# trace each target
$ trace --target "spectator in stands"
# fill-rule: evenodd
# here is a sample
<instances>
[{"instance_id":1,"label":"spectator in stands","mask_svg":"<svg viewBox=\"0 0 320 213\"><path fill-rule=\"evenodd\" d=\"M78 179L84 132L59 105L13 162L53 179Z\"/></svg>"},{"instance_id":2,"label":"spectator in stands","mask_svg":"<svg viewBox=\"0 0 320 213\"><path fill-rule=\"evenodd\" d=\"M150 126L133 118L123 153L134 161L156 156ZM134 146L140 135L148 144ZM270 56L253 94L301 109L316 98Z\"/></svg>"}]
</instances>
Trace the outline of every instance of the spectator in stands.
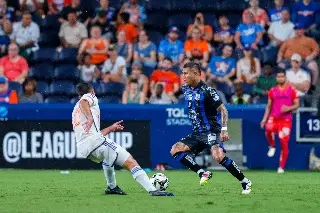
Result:
<instances>
[{"instance_id":1,"label":"spectator in stands","mask_svg":"<svg viewBox=\"0 0 320 213\"><path fill-rule=\"evenodd\" d=\"M139 84L137 79L130 79L129 81L128 90L126 90L123 92L122 101L123 104L144 104L145 102L145 94L139 90Z\"/></svg>"},{"instance_id":2,"label":"spectator in stands","mask_svg":"<svg viewBox=\"0 0 320 213\"><path fill-rule=\"evenodd\" d=\"M88 37L88 33L85 25L78 21L77 19L77 15L75 10L73 10L69 12L68 17L68 22L61 25L59 35L61 42L62 46L65 48L79 48L80 45L82 41Z\"/></svg>"},{"instance_id":3,"label":"spectator in stands","mask_svg":"<svg viewBox=\"0 0 320 213\"><path fill-rule=\"evenodd\" d=\"M184 55L184 46L183 42L178 39L179 37L179 31L178 27L174 26L172 26L169 30L169 32L167 38L161 41L159 45L158 53L159 65L160 67L163 66L163 62L166 57L170 57L171 58L173 62L173 66L178 66L183 63Z\"/></svg>"},{"instance_id":4,"label":"spectator in stands","mask_svg":"<svg viewBox=\"0 0 320 213\"><path fill-rule=\"evenodd\" d=\"M101 0L99 1L100 5L97 9L96 7L96 17L102 10L106 15L106 19L108 23L109 23L113 21L115 21L116 16L116 12L115 8L111 7L110 8L109 1L110 0Z\"/></svg>"},{"instance_id":5,"label":"spectator in stands","mask_svg":"<svg viewBox=\"0 0 320 213\"><path fill-rule=\"evenodd\" d=\"M29 57L31 53L39 49L38 45L38 41L40 36L40 31L39 27L36 23L32 21L32 17L30 13L27 11L23 13L22 20L21 22L14 23L13 27L13 31L11 36L11 40L19 45L20 49L20 53L22 57L23 56L27 58Z\"/></svg>"},{"instance_id":6,"label":"spectator in stands","mask_svg":"<svg viewBox=\"0 0 320 213\"><path fill-rule=\"evenodd\" d=\"M236 63L235 59L231 57L233 52L233 49L231 45L225 45L222 50L222 55L220 56L213 56L208 66L207 74L208 78L208 81L215 81L223 84L227 84L229 87L228 91L224 91L230 95L233 84L231 80L235 75L236 73Z\"/></svg>"},{"instance_id":7,"label":"spectator in stands","mask_svg":"<svg viewBox=\"0 0 320 213\"><path fill-rule=\"evenodd\" d=\"M251 84L251 85L256 83L258 77L260 76L261 72L261 65L259 59L254 57L252 53L252 48L248 45L244 47L244 58L240 59L237 63L237 78L236 82L238 83L242 82L243 83Z\"/></svg>"},{"instance_id":8,"label":"spectator in stands","mask_svg":"<svg viewBox=\"0 0 320 213\"><path fill-rule=\"evenodd\" d=\"M209 57L209 48L210 50L209 44L205 41L201 39L201 33L199 28L198 27L194 27L192 30L192 38L186 41L184 47L185 53L187 57L188 60L192 60L196 58L201 60L201 63L202 67L207 67L207 65Z\"/></svg>"},{"instance_id":9,"label":"spectator in stands","mask_svg":"<svg viewBox=\"0 0 320 213\"><path fill-rule=\"evenodd\" d=\"M118 20L119 19L118 23L119 22L117 29L118 33L120 31L125 31L126 35L126 39L128 43L134 43L136 41L137 35L137 31L134 25L129 22L130 14L128 13L120 13Z\"/></svg>"},{"instance_id":10,"label":"spectator in stands","mask_svg":"<svg viewBox=\"0 0 320 213\"><path fill-rule=\"evenodd\" d=\"M261 44L264 30L263 29L259 24L254 23L253 15L251 12L247 12L245 13L244 14L244 23L239 25L237 28L235 35L235 42L237 46L237 48L242 50L245 45L250 45L252 49L256 50L258 49L258 45Z\"/></svg>"},{"instance_id":11,"label":"spectator in stands","mask_svg":"<svg viewBox=\"0 0 320 213\"><path fill-rule=\"evenodd\" d=\"M4 75L9 81L12 81L17 82L22 84L27 76L29 68L26 59L20 56L19 53L19 48L17 44L13 43L11 43L8 48L8 55L1 58L0 61L0 76Z\"/></svg>"},{"instance_id":12,"label":"spectator in stands","mask_svg":"<svg viewBox=\"0 0 320 213\"><path fill-rule=\"evenodd\" d=\"M16 91L9 88L8 79L6 77L2 76L0 76L0 103L1 103L18 104L18 96Z\"/></svg>"},{"instance_id":13,"label":"spectator in stands","mask_svg":"<svg viewBox=\"0 0 320 213\"><path fill-rule=\"evenodd\" d=\"M211 26L209 25L205 25L204 21L204 17L202 13L197 13L195 17L194 23L188 26L187 35L188 37L192 37L192 31L194 27L198 27L200 29L201 37L204 40L210 43L212 41L213 37L213 30Z\"/></svg>"},{"instance_id":14,"label":"spectator in stands","mask_svg":"<svg viewBox=\"0 0 320 213\"><path fill-rule=\"evenodd\" d=\"M23 90L21 94L19 94L19 103L43 103L43 97L41 93L36 92L37 83L36 83L35 79L31 78L32 77L27 77L23 83L22 86L22 90Z\"/></svg>"},{"instance_id":15,"label":"spectator in stands","mask_svg":"<svg viewBox=\"0 0 320 213\"><path fill-rule=\"evenodd\" d=\"M249 104L251 103L251 99L250 95L244 93L244 91L241 83L237 83L236 85L235 83L235 93L231 98L231 103L234 104L240 105L241 104Z\"/></svg>"},{"instance_id":16,"label":"spectator in stands","mask_svg":"<svg viewBox=\"0 0 320 213\"><path fill-rule=\"evenodd\" d=\"M269 9L268 12L270 19L271 24L282 20L282 11L285 10L289 11L289 8L285 7L284 4L284 0L274 0L275 8Z\"/></svg>"},{"instance_id":17,"label":"spectator in stands","mask_svg":"<svg viewBox=\"0 0 320 213\"><path fill-rule=\"evenodd\" d=\"M99 65L103 63L107 59L107 55L109 43L108 40L104 39L101 35L101 30L99 26L95 26L91 28L90 33L90 38L88 39L83 40L83 41L80 46L78 53L78 59L80 63L84 53L87 53L91 55L91 64Z\"/></svg>"},{"instance_id":18,"label":"spectator in stands","mask_svg":"<svg viewBox=\"0 0 320 213\"><path fill-rule=\"evenodd\" d=\"M244 10L243 15L243 22L246 22L246 15L251 13L252 14L253 14L254 19L255 23L259 24L262 28L266 27L267 24L268 26L269 20L268 15L266 11L263 9L259 7L259 0L250 0L249 2L250 6L248 9Z\"/></svg>"},{"instance_id":19,"label":"spectator in stands","mask_svg":"<svg viewBox=\"0 0 320 213\"><path fill-rule=\"evenodd\" d=\"M81 80L85 82L97 82L100 77L101 74L99 69L98 69L96 65L91 63L92 59L92 57L90 54L86 53L85 52L82 56L82 65L79 65L78 68L81 73Z\"/></svg>"},{"instance_id":20,"label":"spectator in stands","mask_svg":"<svg viewBox=\"0 0 320 213\"><path fill-rule=\"evenodd\" d=\"M305 95L308 91L310 88L311 82L311 78L308 72L304 70L301 68L302 62L302 57L298 54L296 53L291 56L291 69L287 70L286 73L287 81L297 89L297 93L300 97Z\"/></svg>"},{"instance_id":21,"label":"spectator in stands","mask_svg":"<svg viewBox=\"0 0 320 213\"><path fill-rule=\"evenodd\" d=\"M82 12L80 4L80 0L72 0L70 5L63 8L62 12L61 10L59 21L62 23L66 23L68 18L68 14L72 11L77 11L77 18L80 20L85 22L85 25L87 25L89 21L88 16L88 15Z\"/></svg>"},{"instance_id":22,"label":"spectator in stands","mask_svg":"<svg viewBox=\"0 0 320 213\"><path fill-rule=\"evenodd\" d=\"M11 19L8 19L4 12L1 9L0 14L0 54L2 55L5 53L6 49L10 42L10 40L9 36L12 32L12 24L10 20ZM0 0L0 4L6 1L4 1L4 0Z\"/></svg>"},{"instance_id":23,"label":"spectator in stands","mask_svg":"<svg viewBox=\"0 0 320 213\"><path fill-rule=\"evenodd\" d=\"M315 2L311 0L304 0L300 1L295 4L294 5L292 9L292 19L294 24L298 24L303 27L305 28L306 32L310 34L311 36L316 38L320 38L320 31L316 23L316 15L319 14L320 8L320 4L319 2Z\"/></svg>"},{"instance_id":24,"label":"spectator in stands","mask_svg":"<svg viewBox=\"0 0 320 213\"><path fill-rule=\"evenodd\" d=\"M14 10L13 8L7 6L7 1L5 0L0 0L0 15L1 19L10 21L11 22L15 21L15 17Z\"/></svg>"},{"instance_id":25,"label":"spectator in stands","mask_svg":"<svg viewBox=\"0 0 320 213\"><path fill-rule=\"evenodd\" d=\"M272 66L267 64L263 68L263 75L259 76L257 80L257 82L253 89L253 93L255 96L256 102L261 103L267 103L268 95L268 91L277 84L275 77L271 74L273 74L273 70Z\"/></svg>"},{"instance_id":26,"label":"spectator in stands","mask_svg":"<svg viewBox=\"0 0 320 213\"><path fill-rule=\"evenodd\" d=\"M116 31L115 27L109 22L107 18L107 13L103 10L99 12L95 18L91 21L89 25L89 29L90 29L94 26L98 26L102 29L101 30L102 37L110 41L114 39L114 35Z\"/></svg>"},{"instance_id":27,"label":"spectator in stands","mask_svg":"<svg viewBox=\"0 0 320 213\"><path fill-rule=\"evenodd\" d=\"M294 53L298 53L305 61L304 66L311 70L312 74L312 90L314 90L317 83L318 82L319 70L318 66L315 60L319 53L319 46L317 42L313 39L305 36L305 29L300 25L295 25L295 37L288 40L283 43L278 53L278 58L277 60L278 64L282 69L286 69L290 65L289 61Z\"/></svg>"},{"instance_id":28,"label":"spectator in stands","mask_svg":"<svg viewBox=\"0 0 320 213\"><path fill-rule=\"evenodd\" d=\"M274 47L280 47L284 41L294 37L295 36L294 27L293 23L290 20L290 14L288 10L284 9L283 9L281 13L281 21L277 22L273 22L270 27L268 31L268 33L270 40L270 45Z\"/></svg>"},{"instance_id":29,"label":"spectator in stands","mask_svg":"<svg viewBox=\"0 0 320 213\"><path fill-rule=\"evenodd\" d=\"M133 58L133 47L132 43L128 43L126 40L126 38L125 31L118 31L117 34L117 51L119 56L121 56L126 59L127 66L128 65L131 63L131 62Z\"/></svg>"},{"instance_id":30,"label":"spectator in stands","mask_svg":"<svg viewBox=\"0 0 320 213\"><path fill-rule=\"evenodd\" d=\"M169 95L173 95L179 91L179 77L176 73L172 71L173 62L170 57L169 59L168 57L164 59L162 69L157 70L153 72L150 78L151 83L150 84L150 91L155 91L156 84L158 83L162 83L164 87L165 93Z\"/></svg>"},{"instance_id":31,"label":"spectator in stands","mask_svg":"<svg viewBox=\"0 0 320 213\"><path fill-rule=\"evenodd\" d=\"M115 82L126 83L127 77L126 63L125 59L117 54L117 48L115 44L110 44L109 47L108 51L109 59L105 61L105 62L102 69L103 79L104 83L113 82Z\"/></svg>"},{"instance_id":32,"label":"spectator in stands","mask_svg":"<svg viewBox=\"0 0 320 213\"><path fill-rule=\"evenodd\" d=\"M147 76L143 74L143 65L139 62L135 62L132 64L131 71L132 69L131 74L129 77L130 80L133 79L137 80L138 84L139 91L143 93L145 97L147 97L149 89L149 80ZM129 85L129 80L127 84L127 90Z\"/></svg>"},{"instance_id":33,"label":"spectator in stands","mask_svg":"<svg viewBox=\"0 0 320 213\"><path fill-rule=\"evenodd\" d=\"M214 40L217 44L218 42L218 47L222 47L225 44L232 44L234 40L234 36L235 32L233 28L229 25L229 19L224 15L223 15L219 17L219 28L217 28L214 34Z\"/></svg>"},{"instance_id":34,"label":"spectator in stands","mask_svg":"<svg viewBox=\"0 0 320 213\"><path fill-rule=\"evenodd\" d=\"M120 13L121 13L125 12L130 14L130 23L136 26L143 26L144 21L147 19L147 16L145 12L145 8L143 6L139 5L139 1L137 0L128 0L128 2L124 3L121 8L119 12Z\"/></svg>"},{"instance_id":35,"label":"spectator in stands","mask_svg":"<svg viewBox=\"0 0 320 213\"><path fill-rule=\"evenodd\" d=\"M157 48L155 44L151 41L149 40L149 36L147 32L145 30L141 30L139 33L139 41L134 46L134 60L137 61L141 62L146 67L152 68L156 68L157 64L157 60L156 56Z\"/></svg>"},{"instance_id":36,"label":"spectator in stands","mask_svg":"<svg viewBox=\"0 0 320 213\"><path fill-rule=\"evenodd\" d=\"M176 98L172 95L167 95L164 89L164 85L161 83L157 83L152 91L152 96L150 98L150 103L153 104L170 104L175 103L177 102Z\"/></svg>"},{"instance_id":37,"label":"spectator in stands","mask_svg":"<svg viewBox=\"0 0 320 213\"><path fill-rule=\"evenodd\" d=\"M48 13L49 15L56 14L60 13L63 9L65 7L71 5L71 0L47 0L48 6Z\"/></svg>"},{"instance_id":38,"label":"spectator in stands","mask_svg":"<svg viewBox=\"0 0 320 213\"><path fill-rule=\"evenodd\" d=\"M19 0L20 4L20 11L26 11L26 10L31 12L32 13L37 12L40 16L39 11L39 10L43 10L41 11L41 15L44 15L44 13L43 9L45 0Z\"/></svg>"}]
</instances>

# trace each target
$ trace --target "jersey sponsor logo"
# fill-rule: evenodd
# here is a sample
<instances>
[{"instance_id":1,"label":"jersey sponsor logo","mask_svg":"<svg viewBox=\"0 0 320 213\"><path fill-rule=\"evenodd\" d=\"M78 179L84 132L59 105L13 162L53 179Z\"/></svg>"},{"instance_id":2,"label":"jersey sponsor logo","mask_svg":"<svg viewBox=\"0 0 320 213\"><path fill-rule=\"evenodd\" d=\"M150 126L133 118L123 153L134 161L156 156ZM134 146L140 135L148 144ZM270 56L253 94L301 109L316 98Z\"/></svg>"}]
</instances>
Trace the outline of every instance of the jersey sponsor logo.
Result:
<instances>
[{"instance_id":1,"label":"jersey sponsor logo","mask_svg":"<svg viewBox=\"0 0 320 213\"><path fill-rule=\"evenodd\" d=\"M75 159L75 158L79 159L83 158L81 154L77 151L76 145L76 141L74 132L68 131L45 132L37 131L32 131L30 132L24 131L20 132L9 132L4 136L3 141L3 155L5 160L10 163L16 163L22 159ZM114 140L118 144L124 148L127 149L131 148L133 144L133 136L131 132L113 132L108 135L110 139Z\"/></svg>"},{"instance_id":2,"label":"jersey sponsor logo","mask_svg":"<svg viewBox=\"0 0 320 213\"><path fill-rule=\"evenodd\" d=\"M189 119L188 118L188 113L187 115L184 108L167 108L166 110L168 114L166 121L167 126L191 126L191 123Z\"/></svg>"},{"instance_id":3,"label":"jersey sponsor logo","mask_svg":"<svg viewBox=\"0 0 320 213\"><path fill-rule=\"evenodd\" d=\"M217 137L216 138L216 134L212 133L210 134L208 134L208 141L209 143L213 141L216 141Z\"/></svg>"}]
</instances>

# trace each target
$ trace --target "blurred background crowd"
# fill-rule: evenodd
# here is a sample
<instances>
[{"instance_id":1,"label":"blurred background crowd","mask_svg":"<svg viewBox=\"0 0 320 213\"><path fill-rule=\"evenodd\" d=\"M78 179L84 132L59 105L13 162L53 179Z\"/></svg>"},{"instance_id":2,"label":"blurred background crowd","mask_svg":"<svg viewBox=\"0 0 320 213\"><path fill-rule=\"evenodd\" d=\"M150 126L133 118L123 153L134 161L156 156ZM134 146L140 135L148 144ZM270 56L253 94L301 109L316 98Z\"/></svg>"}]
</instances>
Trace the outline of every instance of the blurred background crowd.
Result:
<instances>
[{"instance_id":1,"label":"blurred background crowd","mask_svg":"<svg viewBox=\"0 0 320 213\"><path fill-rule=\"evenodd\" d=\"M180 88L183 83L181 72L184 62L197 61L202 66L202 80L217 90L224 103L236 104L266 104L268 90L276 84L274 73L280 69L286 70L288 82L296 88L300 97L302 106L312 106L318 103L318 90L319 68L318 63L320 32L320 4L315 0L248 0L147 0L143 1L131 0L0 0L0 103L74 103L77 99L74 86L80 81L91 82L101 103L146 104L162 104L183 103Z\"/></svg>"}]
</instances>

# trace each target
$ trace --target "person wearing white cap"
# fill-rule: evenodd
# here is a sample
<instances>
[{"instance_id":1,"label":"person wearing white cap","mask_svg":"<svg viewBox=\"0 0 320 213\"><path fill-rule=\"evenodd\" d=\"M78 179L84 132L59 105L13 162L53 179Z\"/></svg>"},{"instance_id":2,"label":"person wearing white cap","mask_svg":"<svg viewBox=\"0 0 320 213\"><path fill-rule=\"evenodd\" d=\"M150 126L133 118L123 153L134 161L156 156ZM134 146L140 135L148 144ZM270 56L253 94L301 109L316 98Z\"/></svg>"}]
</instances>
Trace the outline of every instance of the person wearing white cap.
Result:
<instances>
[{"instance_id":1,"label":"person wearing white cap","mask_svg":"<svg viewBox=\"0 0 320 213\"><path fill-rule=\"evenodd\" d=\"M297 89L297 93L300 97L305 95L310 88L311 82L311 78L309 73L301 68L302 62L302 58L300 54L294 53L291 57L291 69L287 70L286 73L287 78L288 82L292 85Z\"/></svg>"}]
</instances>

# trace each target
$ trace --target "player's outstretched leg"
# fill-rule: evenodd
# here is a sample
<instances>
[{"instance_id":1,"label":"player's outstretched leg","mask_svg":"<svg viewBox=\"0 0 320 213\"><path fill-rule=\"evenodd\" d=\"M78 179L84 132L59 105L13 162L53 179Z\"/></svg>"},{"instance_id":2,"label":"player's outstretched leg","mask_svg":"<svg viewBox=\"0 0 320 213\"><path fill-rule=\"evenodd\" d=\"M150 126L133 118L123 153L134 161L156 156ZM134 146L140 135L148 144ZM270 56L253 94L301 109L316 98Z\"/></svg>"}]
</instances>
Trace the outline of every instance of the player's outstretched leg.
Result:
<instances>
[{"instance_id":1,"label":"player's outstretched leg","mask_svg":"<svg viewBox=\"0 0 320 213\"><path fill-rule=\"evenodd\" d=\"M278 134L280 135L279 136L281 148L280 163L280 165L277 172L280 174L284 173L284 169L286 164L289 152L288 144L289 142L289 135L283 135L286 134L282 132Z\"/></svg>"},{"instance_id":2,"label":"player's outstretched leg","mask_svg":"<svg viewBox=\"0 0 320 213\"><path fill-rule=\"evenodd\" d=\"M252 184L250 180L246 178L234 161L226 156L225 154L225 150L222 143L220 146L213 146L211 150L212 152L212 156L216 161L227 169L233 176L239 180L242 186L242 194L248 194L251 192L251 188Z\"/></svg>"},{"instance_id":3,"label":"player's outstretched leg","mask_svg":"<svg viewBox=\"0 0 320 213\"><path fill-rule=\"evenodd\" d=\"M105 194L113 194L122 195L126 195L126 194L116 183L116 179L115 175L114 166L109 166L107 162L105 160L102 164L104 172L105 177L107 182L107 187L105 190Z\"/></svg>"},{"instance_id":4,"label":"player's outstretched leg","mask_svg":"<svg viewBox=\"0 0 320 213\"><path fill-rule=\"evenodd\" d=\"M208 180L212 178L212 173L209 171L204 171L195 161L193 155L190 151L190 148L186 145L181 142L177 142L177 143L173 145L171 150L170 153L174 158L185 166L199 175L200 179L200 184L202 185L206 185L208 181Z\"/></svg>"}]
</instances>

